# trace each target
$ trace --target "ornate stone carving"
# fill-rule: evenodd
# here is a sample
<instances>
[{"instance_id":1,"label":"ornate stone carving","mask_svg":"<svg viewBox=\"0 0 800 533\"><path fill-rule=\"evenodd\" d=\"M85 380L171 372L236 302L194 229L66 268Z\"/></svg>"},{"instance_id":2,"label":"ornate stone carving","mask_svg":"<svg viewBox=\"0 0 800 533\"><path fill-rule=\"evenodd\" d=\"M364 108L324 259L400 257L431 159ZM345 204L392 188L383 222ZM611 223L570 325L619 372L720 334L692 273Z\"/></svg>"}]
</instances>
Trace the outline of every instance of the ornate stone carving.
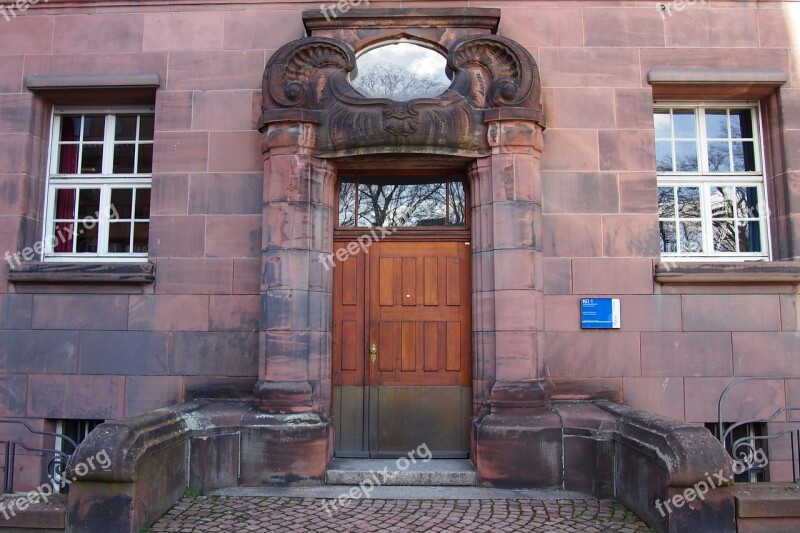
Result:
<instances>
[{"instance_id":1,"label":"ornate stone carving","mask_svg":"<svg viewBox=\"0 0 800 533\"><path fill-rule=\"evenodd\" d=\"M264 73L261 129L265 132L270 123L285 121L312 122L319 124L315 152L324 157L382 153L423 153L473 156L489 154L486 119L498 120L505 116L542 123L538 69L532 56L524 47L505 37L484 34L462 38L453 43L447 54L448 75L453 79L450 88L438 97L399 102L383 98L368 98L357 92L349 82L348 75L355 67L355 53L347 43L332 38L310 37L291 42L279 49L269 61Z\"/></svg>"}]
</instances>

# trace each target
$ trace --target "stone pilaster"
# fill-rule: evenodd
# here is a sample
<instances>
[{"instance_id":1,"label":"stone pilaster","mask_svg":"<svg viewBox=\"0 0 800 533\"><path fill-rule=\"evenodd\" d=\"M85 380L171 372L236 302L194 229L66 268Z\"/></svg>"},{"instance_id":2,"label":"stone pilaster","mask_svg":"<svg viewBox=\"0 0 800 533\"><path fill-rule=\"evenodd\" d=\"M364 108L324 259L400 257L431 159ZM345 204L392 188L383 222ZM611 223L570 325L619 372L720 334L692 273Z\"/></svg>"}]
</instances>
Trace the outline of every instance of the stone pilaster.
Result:
<instances>
[{"instance_id":1,"label":"stone pilaster","mask_svg":"<svg viewBox=\"0 0 800 533\"><path fill-rule=\"evenodd\" d=\"M481 363L474 371L478 415L475 424L474 457L482 483L491 485L552 487L561 485L561 462L560 457L561 425L557 415L547 407L549 396L546 383L540 380L537 349L539 333L544 330L542 266L542 208L540 159L543 146L542 127L537 121L521 119L515 110L498 110L487 118L491 156L474 162L470 174L473 197L474 330L476 358ZM537 463L536 469L529 466L532 459Z\"/></svg>"},{"instance_id":2,"label":"stone pilaster","mask_svg":"<svg viewBox=\"0 0 800 533\"><path fill-rule=\"evenodd\" d=\"M254 413L242 438L242 463L251 460L254 468L264 464L263 459L270 459L274 473L269 479L258 478L259 483L281 483L320 479L332 454L332 435L329 414L330 401L332 276L324 268L319 256L332 253L332 219L335 173L328 161L310 154L316 135L316 123L287 121L270 123L263 131L262 146L265 155L262 253L259 376L254 392L261 400L259 413Z\"/></svg>"}]
</instances>

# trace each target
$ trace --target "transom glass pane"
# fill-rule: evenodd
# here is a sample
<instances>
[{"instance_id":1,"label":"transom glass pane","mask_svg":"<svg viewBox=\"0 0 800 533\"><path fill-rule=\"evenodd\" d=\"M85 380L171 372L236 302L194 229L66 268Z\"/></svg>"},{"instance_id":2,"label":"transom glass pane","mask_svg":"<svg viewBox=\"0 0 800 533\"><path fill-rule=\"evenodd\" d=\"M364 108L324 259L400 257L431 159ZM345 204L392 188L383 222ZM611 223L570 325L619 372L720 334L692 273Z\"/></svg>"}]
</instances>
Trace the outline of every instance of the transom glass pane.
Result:
<instances>
[{"instance_id":1,"label":"transom glass pane","mask_svg":"<svg viewBox=\"0 0 800 533\"><path fill-rule=\"evenodd\" d=\"M419 227L464 226L466 222L466 197L464 185L461 180L451 180L445 177L427 176L400 176L361 175L357 176L343 176L340 182L339 197L339 227Z\"/></svg>"},{"instance_id":2,"label":"transom glass pane","mask_svg":"<svg viewBox=\"0 0 800 533\"><path fill-rule=\"evenodd\" d=\"M386 98L397 101L406 101L418 98L431 98L441 95L450 85L450 80L446 74L446 60L444 56L429 48L408 42L399 42L378 47L361 54L357 59L357 68L351 82L352 86L362 95L372 98Z\"/></svg>"}]
</instances>

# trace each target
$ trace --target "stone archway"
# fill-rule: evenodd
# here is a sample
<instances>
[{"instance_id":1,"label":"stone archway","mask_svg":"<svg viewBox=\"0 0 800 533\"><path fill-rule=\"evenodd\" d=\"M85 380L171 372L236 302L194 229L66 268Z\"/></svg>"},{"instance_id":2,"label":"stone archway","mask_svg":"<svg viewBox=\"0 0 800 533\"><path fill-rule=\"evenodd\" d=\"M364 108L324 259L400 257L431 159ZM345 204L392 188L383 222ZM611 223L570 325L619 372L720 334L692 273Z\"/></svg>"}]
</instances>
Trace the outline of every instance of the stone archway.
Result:
<instances>
[{"instance_id":1,"label":"stone archway","mask_svg":"<svg viewBox=\"0 0 800 533\"><path fill-rule=\"evenodd\" d=\"M304 412L312 432L296 436L308 446L295 445L282 454L283 467L301 478L320 478L331 455L331 301L332 273L324 270L317 257L333 252L331 223L337 160L369 156L427 155L467 160L472 191L473 347L473 424L471 454L483 481L525 483L560 478L560 462L547 465L533 479L521 479L502 427L502 411L518 413L545 405L546 390L537 380L536 334L542 330L541 241L541 190L540 161L543 128L538 70L532 55L518 43L495 34L500 11L487 9L414 11L370 9L330 21L308 11L303 18L311 36L287 44L276 52L266 67L263 84L261 133L265 160L262 265L260 379L255 388L265 411L278 418L289 412ZM347 75L355 68L355 52L368 44L395 39L417 40L447 51L447 66L452 75L452 86L439 97L400 102L364 97L352 88ZM319 460L308 462L309 449L315 450ZM560 427L557 420L548 420L546 426Z\"/></svg>"}]
</instances>

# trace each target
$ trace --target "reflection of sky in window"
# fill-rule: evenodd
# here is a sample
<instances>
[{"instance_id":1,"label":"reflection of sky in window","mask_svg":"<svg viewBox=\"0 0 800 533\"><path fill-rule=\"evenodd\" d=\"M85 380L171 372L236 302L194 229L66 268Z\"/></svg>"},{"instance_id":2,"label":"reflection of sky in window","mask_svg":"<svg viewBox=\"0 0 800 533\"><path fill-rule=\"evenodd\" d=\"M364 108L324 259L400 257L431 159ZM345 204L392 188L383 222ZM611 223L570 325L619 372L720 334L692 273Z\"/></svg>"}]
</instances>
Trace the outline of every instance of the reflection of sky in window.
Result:
<instances>
[{"instance_id":1,"label":"reflection of sky in window","mask_svg":"<svg viewBox=\"0 0 800 533\"><path fill-rule=\"evenodd\" d=\"M358 69L373 67L371 66L389 64L401 67L423 77L432 76L440 76L447 79L444 73L446 66L446 60L444 56L430 49L410 43L395 43L373 49L361 55L358 59Z\"/></svg>"},{"instance_id":2,"label":"reflection of sky in window","mask_svg":"<svg viewBox=\"0 0 800 533\"><path fill-rule=\"evenodd\" d=\"M413 43L402 42L384 45L370 50L357 57L357 76L351 80L353 86L364 95L370 97L386 97L401 101L409 99L438 96L451 84L446 75L446 58L436 51Z\"/></svg>"}]
</instances>

